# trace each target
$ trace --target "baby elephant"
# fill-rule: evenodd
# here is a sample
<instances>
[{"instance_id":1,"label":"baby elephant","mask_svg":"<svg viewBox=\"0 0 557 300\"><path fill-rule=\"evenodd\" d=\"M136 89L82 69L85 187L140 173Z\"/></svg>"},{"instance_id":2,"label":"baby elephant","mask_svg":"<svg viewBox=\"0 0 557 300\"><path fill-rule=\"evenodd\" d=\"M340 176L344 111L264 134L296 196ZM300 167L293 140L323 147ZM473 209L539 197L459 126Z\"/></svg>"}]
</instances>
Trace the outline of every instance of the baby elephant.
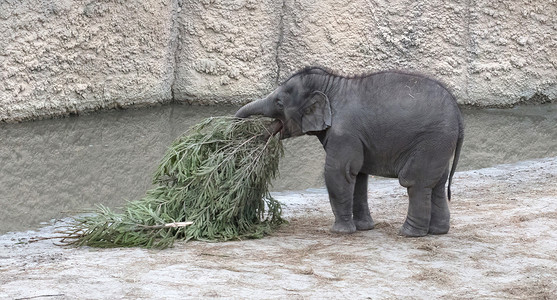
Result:
<instances>
[{"instance_id":1,"label":"baby elephant","mask_svg":"<svg viewBox=\"0 0 557 300\"><path fill-rule=\"evenodd\" d=\"M397 71L387 71L352 77L341 76L319 67L308 67L294 74L265 98L249 103L237 111L236 117L243 118L253 115L261 115L278 119L282 125L280 132L282 139L307 134L317 136L326 151L325 179L330 201L335 218L331 231L338 233L352 233L358 230L370 230L375 226L369 211L367 196L368 175L398 178L400 184L407 188L409 197L408 214L399 234L406 236L423 236L428 234L444 234L449 231L450 215L447 196L450 201L450 186L458 160L463 140L463 120L454 96L439 82L424 76ZM454 159L449 173L449 165L454 152ZM444 186L449 179L447 194Z\"/></svg>"}]
</instances>

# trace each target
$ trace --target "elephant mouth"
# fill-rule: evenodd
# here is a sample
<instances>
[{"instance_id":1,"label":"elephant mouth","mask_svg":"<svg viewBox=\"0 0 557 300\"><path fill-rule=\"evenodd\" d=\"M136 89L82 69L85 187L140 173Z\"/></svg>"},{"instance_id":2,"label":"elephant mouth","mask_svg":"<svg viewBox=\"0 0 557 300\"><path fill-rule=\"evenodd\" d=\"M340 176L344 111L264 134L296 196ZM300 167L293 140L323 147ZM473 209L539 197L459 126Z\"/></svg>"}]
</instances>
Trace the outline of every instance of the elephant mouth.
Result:
<instances>
[{"instance_id":1,"label":"elephant mouth","mask_svg":"<svg viewBox=\"0 0 557 300\"><path fill-rule=\"evenodd\" d=\"M267 140L271 137L276 135L280 133L280 139L284 138L284 126L283 122L279 119L275 119L269 126L266 131L266 132L263 133L263 137Z\"/></svg>"},{"instance_id":2,"label":"elephant mouth","mask_svg":"<svg viewBox=\"0 0 557 300\"><path fill-rule=\"evenodd\" d=\"M271 125L269 129L269 134L270 132L271 136L275 136L275 135L280 133L282 137L283 133L284 135L284 123L279 119L275 119L275 120Z\"/></svg>"}]
</instances>

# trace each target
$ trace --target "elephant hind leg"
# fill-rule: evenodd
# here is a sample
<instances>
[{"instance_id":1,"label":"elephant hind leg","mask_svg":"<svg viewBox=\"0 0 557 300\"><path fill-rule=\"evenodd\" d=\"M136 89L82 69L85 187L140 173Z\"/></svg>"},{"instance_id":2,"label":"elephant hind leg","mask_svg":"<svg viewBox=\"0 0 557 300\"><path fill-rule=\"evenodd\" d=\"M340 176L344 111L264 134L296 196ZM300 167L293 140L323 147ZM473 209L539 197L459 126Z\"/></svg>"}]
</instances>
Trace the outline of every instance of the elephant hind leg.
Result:
<instances>
[{"instance_id":1,"label":"elephant hind leg","mask_svg":"<svg viewBox=\"0 0 557 300\"><path fill-rule=\"evenodd\" d=\"M450 213L447 200L445 185L448 174L448 169L436 185L432 188L415 185L408 187L409 201L408 214L405 222L400 231L401 235L414 237L423 236L430 234L445 234L449 231L450 225Z\"/></svg>"},{"instance_id":2,"label":"elephant hind leg","mask_svg":"<svg viewBox=\"0 0 557 300\"><path fill-rule=\"evenodd\" d=\"M440 234L448 232L448 206L445 199L445 188L444 186L448 176L448 162L452 154L446 148L432 147L438 144L444 144L430 141L428 144L423 144L421 149L430 149L427 151L419 151L406 162L399 174L399 180L400 184L408 189L409 202L408 213L406 220L400 231L400 235L411 236L424 236L429 233L434 234ZM433 229L429 229L433 224Z\"/></svg>"},{"instance_id":3,"label":"elephant hind leg","mask_svg":"<svg viewBox=\"0 0 557 300\"><path fill-rule=\"evenodd\" d=\"M409 201L408 212L407 217L399 232L400 235L411 237L419 237L427 235L429 231L429 226L431 215L431 201L432 189L415 185L408 187Z\"/></svg>"},{"instance_id":4,"label":"elephant hind leg","mask_svg":"<svg viewBox=\"0 0 557 300\"><path fill-rule=\"evenodd\" d=\"M431 218L429 228L429 234L445 234L449 231L450 225L450 213L448 205L446 190L445 185L448 176L449 170L447 169L441 179L433 189L431 201L432 205L431 210Z\"/></svg>"},{"instance_id":5,"label":"elephant hind leg","mask_svg":"<svg viewBox=\"0 0 557 300\"><path fill-rule=\"evenodd\" d=\"M356 178L354 193L353 204L353 219L357 230L370 230L374 228L374 223L372 218L370 214L368 203L368 174L359 173Z\"/></svg>"}]
</instances>

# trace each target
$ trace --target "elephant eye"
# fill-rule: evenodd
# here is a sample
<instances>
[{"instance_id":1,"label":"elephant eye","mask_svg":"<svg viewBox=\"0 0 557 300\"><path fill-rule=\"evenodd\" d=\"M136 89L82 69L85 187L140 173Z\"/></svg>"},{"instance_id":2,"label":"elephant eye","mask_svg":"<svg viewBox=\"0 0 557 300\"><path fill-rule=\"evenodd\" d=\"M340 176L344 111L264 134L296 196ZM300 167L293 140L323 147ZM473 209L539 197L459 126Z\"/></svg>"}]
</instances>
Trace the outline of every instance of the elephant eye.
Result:
<instances>
[{"instance_id":1,"label":"elephant eye","mask_svg":"<svg viewBox=\"0 0 557 300\"><path fill-rule=\"evenodd\" d=\"M284 107L283 101L279 98L277 98L275 102L276 106L280 109L283 109Z\"/></svg>"}]
</instances>

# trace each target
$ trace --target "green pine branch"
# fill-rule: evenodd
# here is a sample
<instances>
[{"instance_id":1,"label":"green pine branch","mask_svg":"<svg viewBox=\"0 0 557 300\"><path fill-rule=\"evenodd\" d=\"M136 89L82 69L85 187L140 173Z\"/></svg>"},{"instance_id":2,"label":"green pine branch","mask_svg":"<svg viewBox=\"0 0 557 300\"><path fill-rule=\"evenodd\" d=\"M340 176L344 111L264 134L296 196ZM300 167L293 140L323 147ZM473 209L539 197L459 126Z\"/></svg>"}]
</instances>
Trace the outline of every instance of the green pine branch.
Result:
<instances>
[{"instance_id":1,"label":"green pine branch","mask_svg":"<svg viewBox=\"0 0 557 300\"><path fill-rule=\"evenodd\" d=\"M77 218L67 231L63 243L81 246L85 245L97 247L129 247L138 246L150 248L164 248L172 246L175 240L194 240L222 241L245 238L259 238L269 233L283 222L280 203L271 197L268 189L271 180L277 176L279 159L283 154L282 143L277 136L265 137L271 121L262 119L239 119L228 117L217 117L207 119L192 128L181 137L175 140L167 151L152 179L156 187L148 191L142 199L128 202L122 213L117 213L106 207L99 205L97 211L93 214Z\"/></svg>"}]
</instances>

